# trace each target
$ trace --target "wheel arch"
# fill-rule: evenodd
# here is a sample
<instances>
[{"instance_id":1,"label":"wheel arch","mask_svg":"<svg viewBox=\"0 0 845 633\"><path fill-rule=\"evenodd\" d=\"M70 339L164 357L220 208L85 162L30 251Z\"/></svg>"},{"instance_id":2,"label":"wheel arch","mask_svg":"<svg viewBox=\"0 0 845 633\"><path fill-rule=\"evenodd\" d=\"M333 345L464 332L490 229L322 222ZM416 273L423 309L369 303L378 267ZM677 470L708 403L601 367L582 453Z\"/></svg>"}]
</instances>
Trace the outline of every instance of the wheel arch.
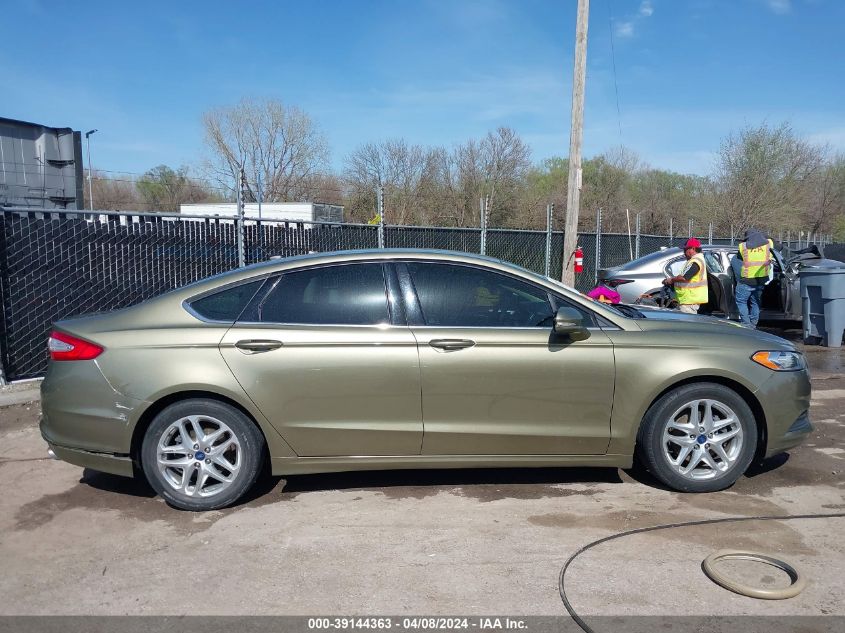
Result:
<instances>
[{"instance_id":1,"label":"wheel arch","mask_svg":"<svg viewBox=\"0 0 845 633\"><path fill-rule=\"evenodd\" d=\"M143 440L147 430L157 415L167 407L178 402L191 399L200 399L213 400L231 406L245 415L258 429L264 439L264 445L265 457L268 464L271 456L270 445L272 439L267 432L251 412L235 400L219 393L198 389L192 389L170 393L156 400L142 413L134 427L130 445L130 456L133 462L136 475L144 476L140 466L140 453Z\"/></svg>"},{"instance_id":2,"label":"wheel arch","mask_svg":"<svg viewBox=\"0 0 845 633\"><path fill-rule=\"evenodd\" d=\"M656 395L646 408L646 412L638 425L636 443L640 442L640 432L643 427L646 414L660 399L668 393L678 388L689 385L703 383L713 383L722 385L734 391L745 401L753 413L757 430L757 446L752 464L757 463L762 460L765 455L768 436L765 412L760 402L751 390L739 382L723 376L713 375L699 375L685 378L669 385Z\"/></svg>"}]
</instances>

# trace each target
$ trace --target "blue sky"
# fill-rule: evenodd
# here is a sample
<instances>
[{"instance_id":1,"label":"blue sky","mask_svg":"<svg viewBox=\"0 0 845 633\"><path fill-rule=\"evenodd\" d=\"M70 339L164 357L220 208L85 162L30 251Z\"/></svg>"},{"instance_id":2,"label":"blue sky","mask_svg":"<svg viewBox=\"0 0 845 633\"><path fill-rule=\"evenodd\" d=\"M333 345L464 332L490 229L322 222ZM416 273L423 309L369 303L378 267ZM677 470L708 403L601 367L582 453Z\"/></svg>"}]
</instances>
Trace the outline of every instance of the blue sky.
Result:
<instances>
[{"instance_id":1,"label":"blue sky","mask_svg":"<svg viewBox=\"0 0 845 633\"><path fill-rule=\"evenodd\" d=\"M203 156L201 113L249 97L273 97L306 110L316 121L330 142L333 168L341 169L344 157L361 143L400 137L424 145L452 145L502 125L515 128L532 147L534 161L567 154L576 0L330 0L258 2L68 2L40 0L0 0L0 12L6 25L0 57L0 116L100 132L91 139L94 168L138 173L158 164L197 165ZM619 145L620 141L654 166L690 173L709 173L722 136L746 124L789 120L801 134L845 153L845 0L591 0L584 148L587 157ZM617 116L611 34L613 39L621 118Z\"/></svg>"}]
</instances>

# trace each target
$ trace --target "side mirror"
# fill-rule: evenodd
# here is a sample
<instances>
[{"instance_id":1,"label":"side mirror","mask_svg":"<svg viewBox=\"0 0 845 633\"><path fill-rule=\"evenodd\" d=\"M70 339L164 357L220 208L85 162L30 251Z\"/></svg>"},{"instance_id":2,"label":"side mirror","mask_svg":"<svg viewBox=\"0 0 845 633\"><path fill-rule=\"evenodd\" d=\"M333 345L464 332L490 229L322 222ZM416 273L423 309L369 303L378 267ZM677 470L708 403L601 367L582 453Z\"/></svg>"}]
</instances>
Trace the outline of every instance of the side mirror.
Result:
<instances>
[{"instance_id":1,"label":"side mirror","mask_svg":"<svg viewBox=\"0 0 845 633\"><path fill-rule=\"evenodd\" d=\"M590 335L589 331L584 324L584 320L581 312L571 307L563 306L558 309L554 319L554 332L559 335L566 335L573 341L578 341L587 339Z\"/></svg>"}]
</instances>

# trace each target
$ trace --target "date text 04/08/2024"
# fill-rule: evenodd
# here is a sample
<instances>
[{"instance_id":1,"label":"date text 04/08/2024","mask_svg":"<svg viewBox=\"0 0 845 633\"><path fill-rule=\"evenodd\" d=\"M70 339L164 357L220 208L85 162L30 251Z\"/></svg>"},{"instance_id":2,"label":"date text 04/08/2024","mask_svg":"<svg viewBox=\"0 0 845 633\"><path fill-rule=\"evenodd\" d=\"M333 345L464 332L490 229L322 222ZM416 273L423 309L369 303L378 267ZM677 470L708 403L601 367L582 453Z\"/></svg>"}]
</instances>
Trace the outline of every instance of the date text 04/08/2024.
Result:
<instances>
[{"instance_id":1,"label":"date text 04/08/2024","mask_svg":"<svg viewBox=\"0 0 845 633\"><path fill-rule=\"evenodd\" d=\"M523 620L506 617L405 617L401 618L379 617L320 617L308 619L308 630L353 630L364 629L387 630L393 629L405 630L524 630L527 626Z\"/></svg>"}]
</instances>

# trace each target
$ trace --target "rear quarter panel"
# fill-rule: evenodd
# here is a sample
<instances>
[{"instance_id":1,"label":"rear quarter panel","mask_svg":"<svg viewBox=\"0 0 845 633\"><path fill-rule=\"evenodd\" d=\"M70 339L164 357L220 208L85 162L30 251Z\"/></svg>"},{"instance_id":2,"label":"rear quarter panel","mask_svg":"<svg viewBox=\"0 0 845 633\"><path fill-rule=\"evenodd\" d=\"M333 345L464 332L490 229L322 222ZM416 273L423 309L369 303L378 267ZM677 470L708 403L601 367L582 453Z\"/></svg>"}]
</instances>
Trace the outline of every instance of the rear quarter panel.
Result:
<instances>
[{"instance_id":1,"label":"rear quarter panel","mask_svg":"<svg viewBox=\"0 0 845 633\"><path fill-rule=\"evenodd\" d=\"M149 407L162 399L179 393L196 391L214 394L235 401L253 417L266 437L271 454L275 456L293 456L293 452L244 391L224 361L218 345L231 325L205 323L188 313L181 304L181 296L175 295L152 300L136 307L99 316L61 322L56 326L104 346L105 352L96 360L102 372L116 392L148 404L130 411L128 422L131 431Z\"/></svg>"}]
</instances>

